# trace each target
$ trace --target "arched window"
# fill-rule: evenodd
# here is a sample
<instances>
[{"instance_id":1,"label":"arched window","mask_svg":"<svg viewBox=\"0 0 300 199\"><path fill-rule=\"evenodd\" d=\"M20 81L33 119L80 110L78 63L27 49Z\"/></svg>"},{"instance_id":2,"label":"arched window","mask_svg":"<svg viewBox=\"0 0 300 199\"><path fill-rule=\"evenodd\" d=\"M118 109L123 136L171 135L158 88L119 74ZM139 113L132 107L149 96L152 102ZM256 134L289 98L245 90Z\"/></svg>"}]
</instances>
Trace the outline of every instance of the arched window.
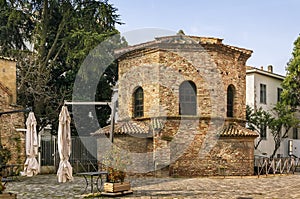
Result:
<instances>
[{"instance_id":1,"label":"arched window","mask_svg":"<svg viewBox=\"0 0 300 199\"><path fill-rule=\"evenodd\" d=\"M197 106L197 97L196 86L194 82L190 81L185 81L180 85L179 90L179 114L182 115L196 115L197 111L196 112Z\"/></svg>"},{"instance_id":2,"label":"arched window","mask_svg":"<svg viewBox=\"0 0 300 199\"><path fill-rule=\"evenodd\" d=\"M233 117L234 115L234 103L235 91L235 87L233 85L229 85L227 91L227 117Z\"/></svg>"},{"instance_id":3,"label":"arched window","mask_svg":"<svg viewBox=\"0 0 300 199\"><path fill-rule=\"evenodd\" d=\"M134 117L143 117L144 113L143 109L144 105L144 98L143 89L140 87L136 89L134 93Z\"/></svg>"}]
</instances>

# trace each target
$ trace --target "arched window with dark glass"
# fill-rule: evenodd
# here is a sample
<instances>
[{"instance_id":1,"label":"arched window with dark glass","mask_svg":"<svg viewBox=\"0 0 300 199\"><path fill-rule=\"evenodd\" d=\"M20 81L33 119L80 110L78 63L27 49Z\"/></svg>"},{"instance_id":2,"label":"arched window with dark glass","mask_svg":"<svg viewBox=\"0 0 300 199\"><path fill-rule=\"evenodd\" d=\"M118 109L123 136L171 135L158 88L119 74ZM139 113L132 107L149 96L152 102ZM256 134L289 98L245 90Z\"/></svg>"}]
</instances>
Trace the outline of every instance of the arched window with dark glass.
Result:
<instances>
[{"instance_id":1,"label":"arched window with dark glass","mask_svg":"<svg viewBox=\"0 0 300 199\"><path fill-rule=\"evenodd\" d=\"M229 85L227 91L227 117L234 117L234 103L235 91L235 87L233 85Z\"/></svg>"},{"instance_id":2,"label":"arched window with dark glass","mask_svg":"<svg viewBox=\"0 0 300 199\"><path fill-rule=\"evenodd\" d=\"M140 87L136 89L134 93L134 117L143 117L144 113L144 96L143 89Z\"/></svg>"},{"instance_id":3,"label":"arched window with dark glass","mask_svg":"<svg viewBox=\"0 0 300 199\"><path fill-rule=\"evenodd\" d=\"M196 115L197 113L197 95L196 86L194 82L190 81L185 81L180 85L179 90L179 114L182 115Z\"/></svg>"}]
</instances>

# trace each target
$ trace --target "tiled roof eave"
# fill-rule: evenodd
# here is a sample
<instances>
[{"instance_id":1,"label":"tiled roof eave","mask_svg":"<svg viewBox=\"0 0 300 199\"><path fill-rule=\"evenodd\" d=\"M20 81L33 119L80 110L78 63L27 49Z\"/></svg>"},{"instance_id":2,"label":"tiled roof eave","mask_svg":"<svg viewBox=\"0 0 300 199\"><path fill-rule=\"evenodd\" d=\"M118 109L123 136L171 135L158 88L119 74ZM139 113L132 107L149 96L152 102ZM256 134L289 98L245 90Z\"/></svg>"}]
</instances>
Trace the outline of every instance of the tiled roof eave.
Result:
<instances>
[{"instance_id":1,"label":"tiled roof eave","mask_svg":"<svg viewBox=\"0 0 300 199\"><path fill-rule=\"evenodd\" d=\"M16 59L8 57L0 56L0 60L1 59L9 61L13 61L16 62Z\"/></svg>"},{"instance_id":2,"label":"tiled roof eave","mask_svg":"<svg viewBox=\"0 0 300 199\"><path fill-rule=\"evenodd\" d=\"M222 137L228 137L233 138L244 137L258 137L258 135L257 133L239 125L235 123L231 123L231 124L223 126L218 133L219 136Z\"/></svg>"},{"instance_id":3,"label":"tiled roof eave","mask_svg":"<svg viewBox=\"0 0 300 199\"><path fill-rule=\"evenodd\" d=\"M116 123L114 127L114 135L124 135L129 134L127 135L134 134L149 134L149 128L146 126L141 122L134 122L130 121L128 122L124 122ZM105 134L106 135L110 133L111 131L111 125L109 125L107 126L102 128L91 134L92 135L96 136L97 135L101 135Z\"/></svg>"},{"instance_id":4,"label":"tiled roof eave","mask_svg":"<svg viewBox=\"0 0 300 199\"><path fill-rule=\"evenodd\" d=\"M243 48L233 46L225 44L222 44L225 46L233 50L238 51L244 54L251 55L253 52L254 51Z\"/></svg>"},{"instance_id":5,"label":"tiled roof eave","mask_svg":"<svg viewBox=\"0 0 300 199\"><path fill-rule=\"evenodd\" d=\"M255 138L259 136L257 135L218 135L222 138L242 138L251 137L255 137Z\"/></svg>"},{"instance_id":6,"label":"tiled roof eave","mask_svg":"<svg viewBox=\"0 0 300 199\"><path fill-rule=\"evenodd\" d=\"M194 41L195 42L189 43L184 43L190 45L190 44L197 45L220 45L229 49L240 52L250 57L253 52L254 51L246 49L225 44L221 43L223 39L217 38L208 37L204 37L188 36L189 35L181 36L175 35L173 36L168 36L155 38L155 40L142 43L115 50L115 55L120 58L131 52L136 52L147 49L150 50L156 49L160 49L162 44L170 45L175 44L177 45L181 43L173 43L169 41L170 39L181 38ZM210 39L211 40L216 40L213 42L205 41Z\"/></svg>"}]
</instances>

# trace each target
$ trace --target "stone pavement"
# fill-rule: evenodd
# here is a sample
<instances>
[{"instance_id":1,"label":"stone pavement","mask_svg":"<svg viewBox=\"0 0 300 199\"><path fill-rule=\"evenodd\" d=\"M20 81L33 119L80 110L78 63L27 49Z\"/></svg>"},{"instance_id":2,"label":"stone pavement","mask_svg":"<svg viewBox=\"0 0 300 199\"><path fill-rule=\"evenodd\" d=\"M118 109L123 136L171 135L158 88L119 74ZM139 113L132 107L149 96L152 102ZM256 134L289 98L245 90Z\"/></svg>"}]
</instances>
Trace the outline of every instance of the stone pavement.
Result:
<instances>
[{"instance_id":1,"label":"stone pavement","mask_svg":"<svg viewBox=\"0 0 300 199\"><path fill-rule=\"evenodd\" d=\"M149 199L162 198L166 199L175 198L213 198L217 199L221 198L248 199L252 198L255 199L276 198L281 199L300 198L300 177L299 173L294 175L280 175L256 178L258 176L244 177L228 177L224 178L220 177L202 178L132 178L130 180L134 192L133 194L122 197L127 199L136 198ZM63 183L58 183L57 180L56 175L39 175L32 177L20 177L20 181L14 181L7 184L6 192L10 191L16 193L18 199L61 198L83 198L81 194L85 183L82 177L75 176L73 182Z\"/></svg>"}]
</instances>

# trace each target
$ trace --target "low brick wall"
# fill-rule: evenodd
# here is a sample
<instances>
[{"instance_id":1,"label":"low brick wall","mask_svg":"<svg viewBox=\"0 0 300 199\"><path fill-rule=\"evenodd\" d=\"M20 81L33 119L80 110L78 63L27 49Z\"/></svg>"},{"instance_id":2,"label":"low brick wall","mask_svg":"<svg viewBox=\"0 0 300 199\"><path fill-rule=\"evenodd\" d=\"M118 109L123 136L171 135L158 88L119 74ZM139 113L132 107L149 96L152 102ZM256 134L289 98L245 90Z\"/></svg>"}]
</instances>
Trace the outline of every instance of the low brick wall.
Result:
<instances>
[{"instance_id":1,"label":"low brick wall","mask_svg":"<svg viewBox=\"0 0 300 199\"><path fill-rule=\"evenodd\" d=\"M220 139L214 147L207 153L205 157L201 157L200 154L194 154L184 153L180 158L170 165L169 171L171 176L205 176L228 175L254 175L254 163L252 145L253 147L253 139Z\"/></svg>"},{"instance_id":2,"label":"low brick wall","mask_svg":"<svg viewBox=\"0 0 300 199\"><path fill-rule=\"evenodd\" d=\"M16 131L17 128L25 128L25 122L24 113L16 113L12 114L2 115L0 118L1 141L2 147L8 149L11 153L11 160L7 163L10 164L23 164L25 161L26 156L25 153L25 133ZM23 109L19 107L7 107L1 110L4 111L10 111L18 109Z\"/></svg>"}]
</instances>

